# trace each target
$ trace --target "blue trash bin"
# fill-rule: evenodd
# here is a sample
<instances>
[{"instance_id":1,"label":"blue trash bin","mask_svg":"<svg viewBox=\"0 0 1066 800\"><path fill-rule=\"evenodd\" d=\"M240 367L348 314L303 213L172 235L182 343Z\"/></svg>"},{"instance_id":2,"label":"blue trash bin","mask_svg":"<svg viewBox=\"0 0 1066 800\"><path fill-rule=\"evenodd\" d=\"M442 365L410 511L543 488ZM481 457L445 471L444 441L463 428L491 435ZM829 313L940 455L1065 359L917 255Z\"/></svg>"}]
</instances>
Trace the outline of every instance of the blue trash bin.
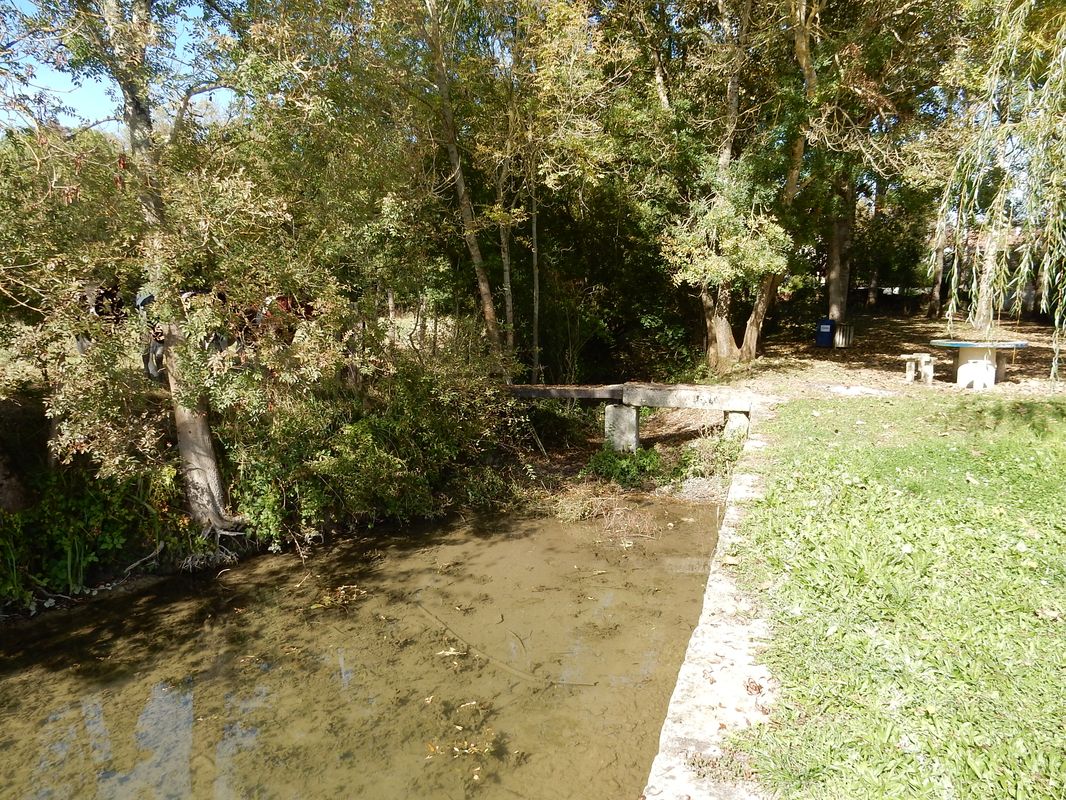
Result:
<instances>
[{"instance_id":1,"label":"blue trash bin","mask_svg":"<svg viewBox=\"0 0 1066 800\"><path fill-rule=\"evenodd\" d=\"M815 345L818 347L832 348L834 345L834 338L836 325L835 321L829 318L822 318L817 325Z\"/></svg>"}]
</instances>

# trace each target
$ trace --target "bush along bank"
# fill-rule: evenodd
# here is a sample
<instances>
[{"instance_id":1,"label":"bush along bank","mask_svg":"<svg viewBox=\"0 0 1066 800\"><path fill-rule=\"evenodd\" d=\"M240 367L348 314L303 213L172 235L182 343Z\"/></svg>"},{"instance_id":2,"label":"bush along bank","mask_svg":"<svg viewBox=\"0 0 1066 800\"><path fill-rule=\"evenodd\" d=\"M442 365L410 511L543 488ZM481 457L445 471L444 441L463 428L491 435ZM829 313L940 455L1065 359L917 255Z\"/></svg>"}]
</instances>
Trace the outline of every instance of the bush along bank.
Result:
<instances>
[{"instance_id":1,"label":"bush along bank","mask_svg":"<svg viewBox=\"0 0 1066 800\"><path fill-rule=\"evenodd\" d=\"M239 537L205 535L193 527L183 508L183 494L175 465L168 461L143 466L130 478L103 477L87 458L70 465L40 465L26 481L32 502L21 511L0 514L0 609L34 609L40 600L73 597L99 581L123 575L129 565L194 568L230 559L243 550L303 547L334 533L378 524L439 517L457 508L485 509L512 499L518 490L511 470L528 429L521 410L477 364L440 360L431 366L399 355L387 373L357 391L340 380L317 387L314 392L291 393L266 413L220 415L214 427L232 502L247 523Z\"/></svg>"}]
</instances>

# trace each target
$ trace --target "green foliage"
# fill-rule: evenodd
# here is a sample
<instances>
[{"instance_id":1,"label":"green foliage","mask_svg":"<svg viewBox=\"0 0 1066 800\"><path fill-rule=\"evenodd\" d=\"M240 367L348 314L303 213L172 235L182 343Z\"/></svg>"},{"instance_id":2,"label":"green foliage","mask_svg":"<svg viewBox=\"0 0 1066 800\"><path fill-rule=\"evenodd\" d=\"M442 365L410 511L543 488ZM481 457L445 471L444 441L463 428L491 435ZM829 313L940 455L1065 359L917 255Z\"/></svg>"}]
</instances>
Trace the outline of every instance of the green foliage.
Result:
<instances>
[{"instance_id":1,"label":"green foliage","mask_svg":"<svg viewBox=\"0 0 1066 800\"><path fill-rule=\"evenodd\" d=\"M765 273L783 273L787 265L787 251L791 243L789 236L766 209L766 198L761 198L747 171L741 166L735 166L727 181L708 175L709 198L700 197L689 204L686 214L668 230L663 243L664 256L676 283L699 287L738 283L749 286Z\"/></svg>"},{"instance_id":2,"label":"green foliage","mask_svg":"<svg viewBox=\"0 0 1066 800\"><path fill-rule=\"evenodd\" d=\"M765 658L785 689L774 710L775 722L745 736L739 746L752 752L761 781L790 797L941 797L946 785L957 798L1016 797L1058 799L1066 789L1066 768L1060 744L1066 697L1049 689L1065 667L1066 637L1061 620L1066 604L1066 504L1059 480L1066 467L1066 404L925 398L790 403L770 430L777 441L764 500L754 508L744 527L740 571L772 615L774 636Z\"/></svg>"},{"instance_id":3,"label":"green foliage","mask_svg":"<svg viewBox=\"0 0 1066 800\"><path fill-rule=\"evenodd\" d=\"M600 410L589 405L580 403L555 400L533 401L529 414L529 422L542 444L549 448L556 447L567 448L585 443L590 437L602 434L602 420Z\"/></svg>"},{"instance_id":4,"label":"green foliage","mask_svg":"<svg viewBox=\"0 0 1066 800\"><path fill-rule=\"evenodd\" d=\"M28 603L36 589L58 594L75 594L84 590L96 575L124 566L123 560L163 542L181 529L180 515L172 506L176 498L172 479L115 480L95 478L83 468L69 468L42 473L31 488L38 501L25 510L11 514L0 514L0 602Z\"/></svg>"},{"instance_id":5,"label":"green foliage","mask_svg":"<svg viewBox=\"0 0 1066 800\"><path fill-rule=\"evenodd\" d=\"M978 308L1001 303L1008 289L1023 287L1040 271L1045 275L1041 307L1053 314L1057 328L1066 327L1066 208L1062 185L1066 171L1066 142L1061 135L1066 111L1066 14L1060 4L1029 0L995 0L976 4L968 11L983 28L959 53L962 88L974 97L966 110L963 142L953 148L954 164L943 191L937 236L953 244L955 267L960 270L967 252L966 238L979 231L983 266L972 271L972 294L979 300L971 310L971 321L989 327L992 318L980 319ZM960 289L955 279L953 295Z\"/></svg>"},{"instance_id":6,"label":"green foliage","mask_svg":"<svg viewBox=\"0 0 1066 800\"><path fill-rule=\"evenodd\" d=\"M510 494L510 483L497 479L489 462L519 442L520 419L514 402L475 365L441 359L431 369L409 356L398 354L392 372L380 378L366 394L338 388L329 395L290 396L275 412L257 421L236 423L229 434L242 440L230 451L237 475L235 494L241 512L247 515L257 536L276 547L288 536L318 532L325 526L349 526L381 520L403 521L439 516L451 507L469 505L484 507Z\"/></svg>"},{"instance_id":7,"label":"green foliage","mask_svg":"<svg viewBox=\"0 0 1066 800\"><path fill-rule=\"evenodd\" d=\"M653 449L639 449L632 453L621 453L606 446L593 455L586 467L582 472L582 476L592 475L607 480L613 481L626 488L639 487L649 479L663 474L663 462L660 453Z\"/></svg>"},{"instance_id":8,"label":"green foliage","mask_svg":"<svg viewBox=\"0 0 1066 800\"><path fill-rule=\"evenodd\" d=\"M744 444L744 437L726 437L719 435L710 435L701 437L682 450L672 475L675 480L693 477L728 477L741 454Z\"/></svg>"},{"instance_id":9,"label":"green foliage","mask_svg":"<svg viewBox=\"0 0 1066 800\"><path fill-rule=\"evenodd\" d=\"M852 251L853 269L858 285L862 285L876 273L880 286L923 287L928 284L925 255L928 248L929 232L929 221L932 211L932 202L928 194L902 189L893 193L882 188L876 216L861 215L857 222Z\"/></svg>"}]
</instances>

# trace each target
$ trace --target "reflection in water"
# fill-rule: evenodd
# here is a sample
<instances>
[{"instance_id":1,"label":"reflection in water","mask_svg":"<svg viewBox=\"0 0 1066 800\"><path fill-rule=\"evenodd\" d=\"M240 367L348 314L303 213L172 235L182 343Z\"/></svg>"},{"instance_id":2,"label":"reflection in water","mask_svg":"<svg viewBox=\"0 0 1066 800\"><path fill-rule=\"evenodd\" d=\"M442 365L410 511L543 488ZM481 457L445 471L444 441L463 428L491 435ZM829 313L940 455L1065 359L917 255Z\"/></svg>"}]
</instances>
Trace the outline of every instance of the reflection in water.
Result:
<instances>
[{"instance_id":1,"label":"reflection in water","mask_svg":"<svg viewBox=\"0 0 1066 800\"><path fill-rule=\"evenodd\" d=\"M348 545L319 555L297 574L284 571L282 558L244 564L219 581L134 599L110 620L92 606L73 613L53 633L10 645L25 661L18 669L0 665L0 798L120 800L150 798L468 798L637 798L657 747L658 733L684 648L698 614L704 574L691 565L707 562L713 544L709 516L660 501L649 507L661 520L660 536L621 548L598 524L563 525L553 520L518 520L492 538L457 527L431 541L401 540Z\"/></svg>"},{"instance_id":2,"label":"reflection in water","mask_svg":"<svg viewBox=\"0 0 1066 800\"><path fill-rule=\"evenodd\" d=\"M149 753L148 757L140 761L128 772L103 771L98 778L98 797L115 798L137 798L145 795L172 800L188 797L191 793L190 765L193 727L193 697L191 692L185 692L163 685L152 687L151 695L138 718L135 734L135 739L138 749Z\"/></svg>"},{"instance_id":3,"label":"reflection in water","mask_svg":"<svg viewBox=\"0 0 1066 800\"><path fill-rule=\"evenodd\" d=\"M337 648L337 654L339 666L339 672L342 686L345 690L348 688L354 672L345 665L345 653L343 648Z\"/></svg>"},{"instance_id":4,"label":"reflection in water","mask_svg":"<svg viewBox=\"0 0 1066 800\"><path fill-rule=\"evenodd\" d=\"M237 778L234 762L235 757L240 751L252 749L257 739L257 731L253 728L247 728L240 722L226 724L223 738L216 747L215 756L215 765L217 773L213 788L215 800L230 800L230 798L240 797L241 793L232 788Z\"/></svg>"},{"instance_id":5,"label":"reflection in water","mask_svg":"<svg viewBox=\"0 0 1066 800\"><path fill-rule=\"evenodd\" d=\"M91 772L95 778L94 797L121 800L149 797L171 800L193 796L191 763L194 731L193 694L162 683L154 686L138 717L132 740L137 753L147 753L128 771L120 771L112 761L110 736L105 723L100 695L86 696L78 706L70 705L50 715L43 726L39 749L42 755L33 774L34 789L29 796L39 799L88 796L75 783L61 780L72 764L87 757L97 768ZM257 737L257 731L238 720L225 723L222 737L215 749L214 797L223 800L242 795L231 788L236 753L252 749ZM242 714L265 707L267 690L260 686L250 699L228 702L232 715Z\"/></svg>"},{"instance_id":6,"label":"reflection in water","mask_svg":"<svg viewBox=\"0 0 1066 800\"><path fill-rule=\"evenodd\" d=\"M92 695L82 699L81 706L84 725L88 736L91 759L95 764L101 764L111 760L111 748L109 736L103 718L103 712L100 695Z\"/></svg>"}]
</instances>

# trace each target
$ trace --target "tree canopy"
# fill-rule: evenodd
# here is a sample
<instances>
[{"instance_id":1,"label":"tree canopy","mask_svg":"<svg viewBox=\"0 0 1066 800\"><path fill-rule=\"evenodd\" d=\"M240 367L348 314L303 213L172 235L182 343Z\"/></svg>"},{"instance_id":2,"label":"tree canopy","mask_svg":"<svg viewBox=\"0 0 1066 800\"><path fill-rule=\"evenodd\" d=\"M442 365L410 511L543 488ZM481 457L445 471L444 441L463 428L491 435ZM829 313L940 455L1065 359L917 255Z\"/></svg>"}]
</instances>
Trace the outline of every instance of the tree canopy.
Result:
<instances>
[{"instance_id":1,"label":"tree canopy","mask_svg":"<svg viewBox=\"0 0 1066 800\"><path fill-rule=\"evenodd\" d=\"M0 142L0 395L39 392L50 419L51 458L89 466L106 481L139 481L152 509L181 508L191 536L257 529L276 542L346 516L407 517L436 513L473 491L510 415L499 382L644 379L704 375L755 358L782 285L816 286L824 314L845 321L850 289L861 283L871 304L887 282L928 290L936 314L942 271L978 327L1030 290L1061 329L1065 318L1066 11L1047 1L717 0L713 3L564 0L205 0L44 0L0 4L0 90L6 119ZM72 123L70 103L40 76L57 72L111 86L115 124Z\"/></svg>"}]
</instances>

